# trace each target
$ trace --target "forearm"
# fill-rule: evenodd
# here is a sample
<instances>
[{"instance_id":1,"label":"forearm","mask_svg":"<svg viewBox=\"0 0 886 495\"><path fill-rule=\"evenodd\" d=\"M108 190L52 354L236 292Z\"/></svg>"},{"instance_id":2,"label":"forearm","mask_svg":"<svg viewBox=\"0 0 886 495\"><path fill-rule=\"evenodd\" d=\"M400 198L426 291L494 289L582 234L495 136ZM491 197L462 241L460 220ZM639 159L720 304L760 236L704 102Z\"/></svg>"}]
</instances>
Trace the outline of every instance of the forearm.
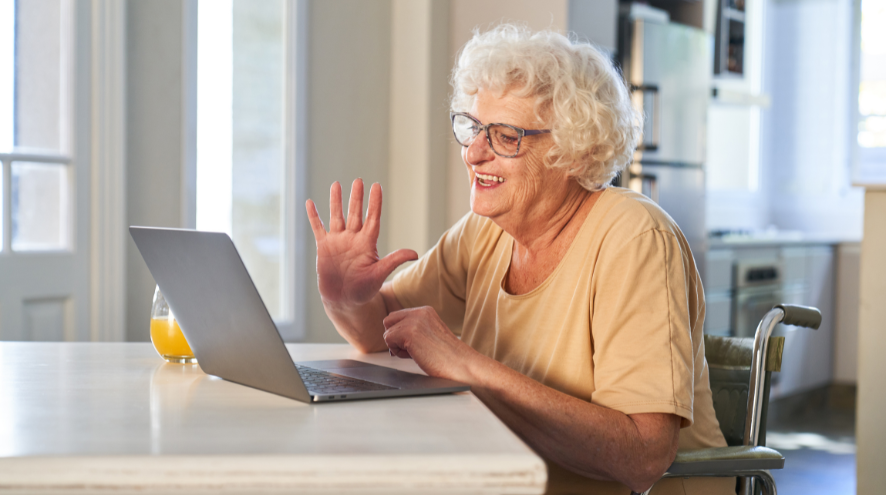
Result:
<instances>
[{"instance_id":1,"label":"forearm","mask_svg":"<svg viewBox=\"0 0 886 495\"><path fill-rule=\"evenodd\" d=\"M333 323L340 335L361 352L368 353L388 350L383 337L384 330L383 319L391 312L396 311L402 308L390 288L390 284L386 283L378 293L367 303L360 306L335 304L324 300L323 304L327 315Z\"/></svg>"},{"instance_id":2,"label":"forearm","mask_svg":"<svg viewBox=\"0 0 886 495\"><path fill-rule=\"evenodd\" d=\"M545 386L485 356L474 361L470 368L472 391L504 422L540 454L572 471L591 478L618 481L639 492L647 488L668 468L676 453L676 442L679 431L679 418L668 415L634 415L644 417L642 423L625 414L578 399ZM647 419L660 420L659 416L665 421L676 421L673 438L666 442L650 441Z\"/></svg>"}]
</instances>

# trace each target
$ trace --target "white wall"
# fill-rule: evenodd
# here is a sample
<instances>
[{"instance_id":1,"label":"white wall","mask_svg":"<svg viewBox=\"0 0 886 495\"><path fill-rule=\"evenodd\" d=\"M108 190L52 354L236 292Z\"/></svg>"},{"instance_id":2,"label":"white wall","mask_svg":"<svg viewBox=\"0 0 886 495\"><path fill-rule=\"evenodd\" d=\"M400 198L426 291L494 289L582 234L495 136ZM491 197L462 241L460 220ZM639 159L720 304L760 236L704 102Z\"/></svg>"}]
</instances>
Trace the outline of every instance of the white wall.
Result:
<instances>
[{"instance_id":1,"label":"white wall","mask_svg":"<svg viewBox=\"0 0 886 495\"><path fill-rule=\"evenodd\" d=\"M850 167L854 137L855 102L852 98L852 49L853 3L839 0L778 0L771 2L769 19L772 53L769 78L773 104L764 134L770 136L768 154L771 183L768 193L772 199L771 222L780 227L791 227L801 230L833 233L858 238L862 229L862 190L850 188Z\"/></svg>"},{"instance_id":2,"label":"white wall","mask_svg":"<svg viewBox=\"0 0 886 495\"><path fill-rule=\"evenodd\" d=\"M310 1L308 9L308 95L307 142L308 196L316 201L321 217L328 224L329 186L336 180L343 184L345 201L352 181L359 176L368 184L376 182L388 187L390 93L391 2L386 1L341 0ZM296 237L305 243L306 262L306 342L344 342L326 316L318 292L315 268L316 250L312 234L307 225ZM381 255L388 253L388 235L390 208L385 208L378 248ZM304 214L303 203L299 203L297 214Z\"/></svg>"},{"instance_id":3,"label":"white wall","mask_svg":"<svg viewBox=\"0 0 886 495\"><path fill-rule=\"evenodd\" d=\"M127 4L127 187L126 209L127 224L169 227L188 227L185 182L187 144L185 137L187 116L183 98L185 86L185 0L155 0L147 2L134 0ZM130 341L149 341L150 310L155 283L127 232L126 259L127 298L126 305L126 339Z\"/></svg>"},{"instance_id":4,"label":"white wall","mask_svg":"<svg viewBox=\"0 0 886 495\"><path fill-rule=\"evenodd\" d=\"M389 169L390 187L386 194L389 223L389 245L392 249L409 248L422 254L436 243L440 236L449 226L446 222L446 175L447 151L451 135L448 114L448 76L451 68L448 62L449 11L447 3L433 0L392 0L390 104L390 158Z\"/></svg>"}]
</instances>

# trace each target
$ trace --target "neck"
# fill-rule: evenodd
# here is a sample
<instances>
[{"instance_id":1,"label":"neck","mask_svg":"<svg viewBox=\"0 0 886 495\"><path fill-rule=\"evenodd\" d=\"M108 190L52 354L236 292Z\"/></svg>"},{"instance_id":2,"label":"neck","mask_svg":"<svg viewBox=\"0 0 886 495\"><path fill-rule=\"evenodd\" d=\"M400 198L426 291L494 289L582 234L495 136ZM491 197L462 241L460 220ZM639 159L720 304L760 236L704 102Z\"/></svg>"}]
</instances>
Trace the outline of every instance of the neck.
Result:
<instances>
[{"instance_id":1,"label":"neck","mask_svg":"<svg viewBox=\"0 0 886 495\"><path fill-rule=\"evenodd\" d=\"M574 187L570 187L560 200L544 205L525 217L521 222L508 228L504 226L501 227L515 239L517 249L530 256L546 251L555 246L562 240L571 240L587 216L593 203L590 199L594 196L594 193L583 188L574 182Z\"/></svg>"}]
</instances>

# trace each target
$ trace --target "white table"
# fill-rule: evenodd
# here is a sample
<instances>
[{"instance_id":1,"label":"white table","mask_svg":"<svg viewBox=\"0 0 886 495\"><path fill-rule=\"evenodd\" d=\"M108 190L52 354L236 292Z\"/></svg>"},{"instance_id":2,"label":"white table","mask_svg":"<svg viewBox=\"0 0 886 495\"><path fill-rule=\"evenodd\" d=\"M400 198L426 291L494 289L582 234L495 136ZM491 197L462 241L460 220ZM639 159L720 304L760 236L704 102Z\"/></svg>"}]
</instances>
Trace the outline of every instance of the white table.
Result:
<instances>
[{"instance_id":1,"label":"white table","mask_svg":"<svg viewBox=\"0 0 886 495\"><path fill-rule=\"evenodd\" d=\"M542 494L546 479L545 464L510 431L471 393L309 405L204 375L196 365L165 364L147 343L38 343L0 342L0 491L26 493L244 493L505 493ZM419 373L414 362L393 358L385 354L361 355L346 345L290 345L289 350L295 360L352 358Z\"/></svg>"}]
</instances>

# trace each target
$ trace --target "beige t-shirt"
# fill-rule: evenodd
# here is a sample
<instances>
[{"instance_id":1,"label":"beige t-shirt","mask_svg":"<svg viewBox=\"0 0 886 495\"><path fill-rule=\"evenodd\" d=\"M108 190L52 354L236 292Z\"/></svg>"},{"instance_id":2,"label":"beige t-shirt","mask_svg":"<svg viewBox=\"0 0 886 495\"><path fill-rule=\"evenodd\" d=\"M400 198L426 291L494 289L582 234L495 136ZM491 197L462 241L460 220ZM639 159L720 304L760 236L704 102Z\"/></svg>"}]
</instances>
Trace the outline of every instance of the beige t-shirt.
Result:
<instances>
[{"instance_id":1,"label":"beige t-shirt","mask_svg":"<svg viewBox=\"0 0 886 495\"><path fill-rule=\"evenodd\" d=\"M684 236L671 218L650 199L624 188L609 188L602 192L558 267L540 286L525 295L510 295L503 289L512 254L514 239L489 219L470 213L443 235L438 244L394 279L393 290L403 307L432 306L444 322L472 348L547 386L598 405L628 413L670 413L682 417L679 449L727 446L714 413L703 343L704 296L694 261ZM620 483L596 481L574 474L548 461L548 493L628 494L630 490ZM720 494L734 493L734 479L663 479L652 493Z\"/></svg>"}]
</instances>

